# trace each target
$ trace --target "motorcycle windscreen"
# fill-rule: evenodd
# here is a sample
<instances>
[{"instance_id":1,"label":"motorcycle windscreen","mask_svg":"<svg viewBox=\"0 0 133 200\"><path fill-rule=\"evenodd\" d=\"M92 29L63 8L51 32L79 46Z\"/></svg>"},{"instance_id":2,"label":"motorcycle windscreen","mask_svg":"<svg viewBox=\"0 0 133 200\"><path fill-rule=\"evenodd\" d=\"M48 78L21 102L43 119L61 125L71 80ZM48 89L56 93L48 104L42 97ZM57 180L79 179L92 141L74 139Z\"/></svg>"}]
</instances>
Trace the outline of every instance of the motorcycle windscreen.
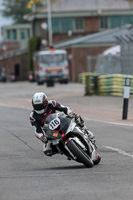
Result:
<instances>
[{"instance_id":1,"label":"motorcycle windscreen","mask_svg":"<svg viewBox=\"0 0 133 200\"><path fill-rule=\"evenodd\" d=\"M63 116L60 120L60 126L61 130L65 135L67 131L71 122L71 119L67 117L63 118Z\"/></svg>"},{"instance_id":2,"label":"motorcycle windscreen","mask_svg":"<svg viewBox=\"0 0 133 200\"><path fill-rule=\"evenodd\" d=\"M57 113L52 113L54 114L50 114L48 117L47 115L46 122L44 123L49 123L54 119L57 117Z\"/></svg>"}]
</instances>

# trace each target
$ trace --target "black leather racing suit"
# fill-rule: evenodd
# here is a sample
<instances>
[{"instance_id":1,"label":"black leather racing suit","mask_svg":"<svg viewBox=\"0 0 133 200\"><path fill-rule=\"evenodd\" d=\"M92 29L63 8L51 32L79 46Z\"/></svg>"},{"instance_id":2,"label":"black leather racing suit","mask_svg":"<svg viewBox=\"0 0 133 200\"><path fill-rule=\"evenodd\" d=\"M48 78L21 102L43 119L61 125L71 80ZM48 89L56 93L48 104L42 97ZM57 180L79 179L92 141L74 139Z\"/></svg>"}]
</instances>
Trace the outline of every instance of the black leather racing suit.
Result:
<instances>
[{"instance_id":1,"label":"black leather racing suit","mask_svg":"<svg viewBox=\"0 0 133 200\"><path fill-rule=\"evenodd\" d=\"M34 128L35 129L35 133L36 137L42 141L44 136L44 131L42 129L43 125L44 127L46 117L51 114L57 112L55 111L60 111L65 113L66 115L70 115L68 114L73 113L74 116L79 117L70 109L72 108L66 107L64 106L54 100L50 100L49 102L48 100L48 105L46 110L45 113L41 114L40 114L37 113L33 110L30 115L30 120L31 124Z\"/></svg>"}]
</instances>

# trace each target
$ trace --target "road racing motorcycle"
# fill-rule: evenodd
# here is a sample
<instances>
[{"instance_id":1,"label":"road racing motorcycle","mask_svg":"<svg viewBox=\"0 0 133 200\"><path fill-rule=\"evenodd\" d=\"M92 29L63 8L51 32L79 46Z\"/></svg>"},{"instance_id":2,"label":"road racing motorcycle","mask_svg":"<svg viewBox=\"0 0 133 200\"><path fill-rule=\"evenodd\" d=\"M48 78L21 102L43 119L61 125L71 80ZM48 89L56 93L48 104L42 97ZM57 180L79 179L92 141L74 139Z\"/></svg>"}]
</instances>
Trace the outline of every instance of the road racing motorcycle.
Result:
<instances>
[{"instance_id":1,"label":"road racing motorcycle","mask_svg":"<svg viewBox=\"0 0 133 200\"><path fill-rule=\"evenodd\" d=\"M53 152L63 154L69 159L67 160L73 160L83 164L87 167L90 168L99 163L101 159L101 157L97 151L96 145L92 143L89 139L86 133L84 133L80 127L79 127L75 121L75 118L71 118L67 116L62 112L61 112L59 113L50 114L46 119L45 124L43 128L45 132L45 134L48 140L51 140L51 144L53 151Z\"/></svg>"}]
</instances>

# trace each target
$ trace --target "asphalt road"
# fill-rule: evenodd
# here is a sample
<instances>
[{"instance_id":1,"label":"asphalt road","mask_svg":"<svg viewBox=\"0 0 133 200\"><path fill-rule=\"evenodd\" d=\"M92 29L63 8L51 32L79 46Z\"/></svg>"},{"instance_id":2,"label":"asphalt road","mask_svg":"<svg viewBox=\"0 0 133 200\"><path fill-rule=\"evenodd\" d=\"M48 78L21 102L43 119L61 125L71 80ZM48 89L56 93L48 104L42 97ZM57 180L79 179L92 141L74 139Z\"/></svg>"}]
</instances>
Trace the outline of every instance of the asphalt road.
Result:
<instances>
[{"instance_id":1,"label":"asphalt road","mask_svg":"<svg viewBox=\"0 0 133 200\"><path fill-rule=\"evenodd\" d=\"M58 84L53 88L46 88L46 86L38 86L34 83L32 84L28 83L12 83L0 84L0 165L0 200L60 200L81 200L79 199L88 200L115 200L133 200L133 172L132 168L133 164L133 126L110 122L107 118L107 122L100 120L96 120L88 118L86 113L86 124L95 134L97 143L102 159L100 164L90 169L85 168L82 164L67 160L65 156L57 155L50 157L44 156L42 149L43 145L34 135L33 130L29 122L29 116L31 108L31 98L34 92L39 91L45 91L50 98L59 100L65 104L69 104L82 113L84 104L88 101L88 97L84 97L84 86L77 84L60 85ZM117 105L118 98L111 98L111 100L115 100ZM96 97L90 97L95 99Z\"/></svg>"}]
</instances>

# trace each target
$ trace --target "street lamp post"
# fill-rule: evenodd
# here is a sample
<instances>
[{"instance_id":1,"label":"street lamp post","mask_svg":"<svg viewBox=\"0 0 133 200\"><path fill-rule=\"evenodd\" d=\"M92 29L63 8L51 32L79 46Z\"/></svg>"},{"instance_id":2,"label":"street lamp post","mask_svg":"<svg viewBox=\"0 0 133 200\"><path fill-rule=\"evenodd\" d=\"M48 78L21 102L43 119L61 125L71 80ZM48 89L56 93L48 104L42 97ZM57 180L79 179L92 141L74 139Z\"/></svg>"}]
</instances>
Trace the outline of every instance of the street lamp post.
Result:
<instances>
[{"instance_id":1,"label":"street lamp post","mask_svg":"<svg viewBox=\"0 0 133 200\"><path fill-rule=\"evenodd\" d=\"M52 26L51 13L51 0L47 0L47 6L48 20L48 27L49 41L49 45L53 44L52 43Z\"/></svg>"}]
</instances>

